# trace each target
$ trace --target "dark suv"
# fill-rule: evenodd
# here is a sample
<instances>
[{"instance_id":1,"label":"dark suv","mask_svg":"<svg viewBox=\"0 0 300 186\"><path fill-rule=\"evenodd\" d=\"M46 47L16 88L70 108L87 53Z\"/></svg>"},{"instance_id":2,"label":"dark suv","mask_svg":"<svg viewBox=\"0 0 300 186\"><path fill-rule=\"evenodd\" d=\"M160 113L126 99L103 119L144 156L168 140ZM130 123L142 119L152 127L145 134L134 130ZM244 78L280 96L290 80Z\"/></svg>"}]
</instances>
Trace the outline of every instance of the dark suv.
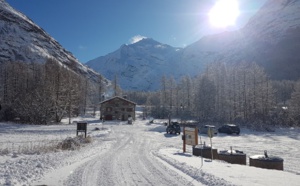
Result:
<instances>
[{"instance_id":1,"label":"dark suv","mask_svg":"<svg viewBox=\"0 0 300 186\"><path fill-rule=\"evenodd\" d=\"M232 134L234 133L238 135L240 134L240 130L239 126L238 126L234 124L226 124L224 125L218 129L218 132L221 133Z\"/></svg>"},{"instance_id":2,"label":"dark suv","mask_svg":"<svg viewBox=\"0 0 300 186\"><path fill-rule=\"evenodd\" d=\"M176 133L180 134L181 130L178 122L171 122L170 125L167 126L166 131L167 133L174 134L178 134Z\"/></svg>"}]
</instances>

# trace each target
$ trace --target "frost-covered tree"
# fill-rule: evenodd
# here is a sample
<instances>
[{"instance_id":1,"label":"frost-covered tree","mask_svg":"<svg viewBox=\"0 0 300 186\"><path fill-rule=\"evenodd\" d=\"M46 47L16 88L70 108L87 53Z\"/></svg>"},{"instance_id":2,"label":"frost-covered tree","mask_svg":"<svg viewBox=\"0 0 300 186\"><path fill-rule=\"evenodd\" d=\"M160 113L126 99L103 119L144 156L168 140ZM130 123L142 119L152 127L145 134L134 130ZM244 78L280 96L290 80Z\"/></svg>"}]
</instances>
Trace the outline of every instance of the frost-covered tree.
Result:
<instances>
[{"instance_id":1,"label":"frost-covered tree","mask_svg":"<svg viewBox=\"0 0 300 186\"><path fill-rule=\"evenodd\" d=\"M82 98L81 94L82 86L79 76L73 71L65 67L53 59L49 59L45 64L36 63L12 62L8 62L1 64L1 68L0 83L1 97L0 97L3 108L1 112L4 120L12 120L16 118L19 118L21 122L42 124L53 120L58 122L69 113L73 113L78 110L79 104Z\"/></svg>"},{"instance_id":2,"label":"frost-covered tree","mask_svg":"<svg viewBox=\"0 0 300 186\"><path fill-rule=\"evenodd\" d=\"M297 81L294 88L294 92L292 93L290 103L288 109L289 116L292 122L290 123L289 124L289 125L293 125L300 126L300 81Z\"/></svg>"},{"instance_id":3,"label":"frost-covered tree","mask_svg":"<svg viewBox=\"0 0 300 186\"><path fill-rule=\"evenodd\" d=\"M193 99L195 89L193 80L188 76L183 76L180 81L178 85L179 92L178 95L177 99L179 100L178 104L180 104L177 106L182 106L184 110L182 110L180 111L185 113L183 114L187 117L191 117L193 115L193 111L194 105Z\"/></svg>"},{"instance_id":4,"label":"frost-covered tree","mask_svg":"<svg viewBox=\"0 0 300 186\"><path fill-rule=\"evenodd\" d=\"M279 104L285 106L287 105L287 101L291 99L291 95L294 90L295 81L287 80L283 80L281 81L273 81L271 82L275 92L275 100L276 104Z\"/></svg>"},{"instance_id":5,"label":"frost-covered tree","mask_svg":"<svg viewBox=\"0 0 300 186\"><path fill-rule=\"evenodd\" d=\"M197 115L197 118L199 118L199 121L205 122L213 120L216 112L215 107L215 100L217 93L216 87L215 86L212 80L211 80L205 75L201 75L198 80L198 84L196 86L197 91L194 93L196 94L195 98L195 102L196 106L195 107Z\"/></svg>"}]
</instances>

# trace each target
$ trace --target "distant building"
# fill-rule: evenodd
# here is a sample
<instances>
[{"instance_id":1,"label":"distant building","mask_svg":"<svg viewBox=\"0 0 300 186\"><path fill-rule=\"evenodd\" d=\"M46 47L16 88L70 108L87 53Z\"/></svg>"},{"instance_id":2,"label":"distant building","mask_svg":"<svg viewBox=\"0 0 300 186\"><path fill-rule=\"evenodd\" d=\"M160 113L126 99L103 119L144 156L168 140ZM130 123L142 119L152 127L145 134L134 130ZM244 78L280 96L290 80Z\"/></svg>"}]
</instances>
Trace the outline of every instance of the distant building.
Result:
<instances>
[{"instance_id":1,"label":"distant building","mask_svg":"<svg viewBox=\"0 0 300 186\"><path fill-rule=\"evenodd\" d=\"M131 117L134 121L135 119L135 113L136 103L133 102L124 98L116 96L110 99L104 101L100 103L101 113L101 117L105 120L120 120L124 121L129 120L127 119Z\"/></svg>"}]
</instances>

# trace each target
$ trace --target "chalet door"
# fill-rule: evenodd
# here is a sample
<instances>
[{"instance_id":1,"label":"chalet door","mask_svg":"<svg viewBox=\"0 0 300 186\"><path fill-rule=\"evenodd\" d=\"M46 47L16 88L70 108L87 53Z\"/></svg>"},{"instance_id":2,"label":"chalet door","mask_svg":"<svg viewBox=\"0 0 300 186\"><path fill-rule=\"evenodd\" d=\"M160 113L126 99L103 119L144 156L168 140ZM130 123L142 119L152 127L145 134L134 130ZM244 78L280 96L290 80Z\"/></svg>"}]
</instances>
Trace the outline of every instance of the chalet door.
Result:
<instances>
[{"instance_id":1,"label":"chalet door","mask_svg":"<svg viewBox=\"0 0 300 186\"><path fill-rule=\"evenodd\" d=\"M122 117L122 121L125 121L125 117L123 113Z\"/></svg>"}]
</instances>

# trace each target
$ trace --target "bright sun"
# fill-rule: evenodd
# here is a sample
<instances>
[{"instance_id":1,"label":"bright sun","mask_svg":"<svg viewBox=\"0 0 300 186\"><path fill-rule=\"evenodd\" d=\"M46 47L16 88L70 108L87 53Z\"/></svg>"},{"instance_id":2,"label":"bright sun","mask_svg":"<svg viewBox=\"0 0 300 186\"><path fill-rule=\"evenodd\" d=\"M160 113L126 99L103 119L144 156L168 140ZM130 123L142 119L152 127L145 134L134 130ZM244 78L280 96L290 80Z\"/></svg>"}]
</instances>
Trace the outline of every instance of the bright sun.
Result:
<instances>
[{"instance_id":1,"label":"bright sun","mask_svg":"<svg viewBox=\"0 0 300 186\"><path fill-rule=\"evenodd\" d=\"M236 20L239 15L239 6L237 0L218 0L211 10L210 9L209 16L210 22L213 26L218 27L225 27L233 25L235 25Z\"/></svg>"}]
</instances>

